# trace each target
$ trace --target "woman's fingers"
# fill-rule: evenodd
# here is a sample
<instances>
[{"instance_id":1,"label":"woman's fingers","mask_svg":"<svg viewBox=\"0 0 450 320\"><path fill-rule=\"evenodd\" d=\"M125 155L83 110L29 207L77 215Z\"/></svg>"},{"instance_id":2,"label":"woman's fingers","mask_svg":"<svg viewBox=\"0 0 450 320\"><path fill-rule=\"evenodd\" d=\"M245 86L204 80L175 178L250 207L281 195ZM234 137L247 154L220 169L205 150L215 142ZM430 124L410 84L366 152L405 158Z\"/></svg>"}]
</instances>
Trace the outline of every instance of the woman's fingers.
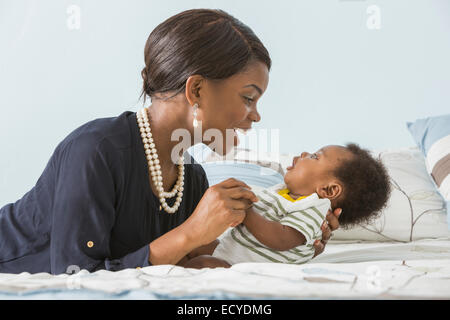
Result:
<instances>
[{"instance_id":1,"label":"woman's fingers","mask_svg":"<svg viewBox=\"0 0 450 320\"><path fill-rule=\"evenodd\" d=\"M255 194L251 191L251 187L239 180L232 178L228 178L230 179L225 180L215 186L223 188L222 190L226 192L229 198L234 199L246 199L255 202L259 201Z\"/></svg>"},{"instance_id":2,"label":"woman's fingers","mask_svg":"<svg viewBox=\"0 0 450 320\"><path fill-rule=\"evenodd\" d=\"M242 187L249 189L251 189L252 188L245 183L239 180L233 178L229 178L229 179L223 181L217 184L217 185L225 188Z\"/></svg>"},{"instance_id":3,"label":"woman's fingers","mask_svg":"<svg viewBox=\"0 0 450 320\"><path fill-rule=\"evenodd\" d=\"M322 243L323 241L325 245L329 239L330 239L332 232L327 222L325 221L324 221L321 227L322 233Z\"/></svg>"},{"instance_id":4,"label":"woman's fingers","mask_svg":"<svg viewBox=\"0 0 450 320\"><path fill-rule=\"evenodd\" d=\"M339 228L339 222L338 218L342 211L343 210L339 208L334 210L334 212L333 213L330 209L326 215L326 219L323 223L321 227L322 233L322 242L325 246L327 242L331 237L333 231Z\"/></svg>"},{"instance_id":5,"label":"woman's fingers","mask_svg":"<svg viewBox=\"0 0 450 320\"><path fill-rule=\"evenodd\" d=\"M229 200L228 203L227 207L232 210L242 210L244 211L252 207L253 203L252 201L246 199L242 199L240 200Z\"/></svg>"},{"instance_id":6,"label":"woman's fingers","mask_svg":"<svg viewBox=\"0 0 450 320\"><path fill-rule=\"evenodd\" d=\"M198 247L214 240L231 226L235 226L241 223L245 217L245 210L251 206L254 194L244 189L248 187L245 183L233 179L229 179L207 189L194 211L185 223L195 226L195 235L190 234ZM232 199L230 193L241 196L237 199ZM238 187L237 192L233 188Z\"/></svg>"},{"instance_id":7,"label":"woman's fingers","mask_svg":"<svg viewBox=\"0 0 450 320\"><path fill-rule=\"evenodd\" d=\"M240 210L234 209L233 212L234 218L235 218L233 222L230 225L230 227L235 227L240 224L242 223L245 218L246 213L245 210Z\"/></svg>"},{"instance_id":8,"label":"woman's fingers","mask_svg":"<svg viewBox=\"0 0 450 320\"><path fill-rule=\"evenodd\" d=\"M231 199L244 199L248 200L252 202L257 202L258 200L257 196L251 191L244 187L235 187L227 190Z\"/></svg>"},{"instance_id":9,"label":"woman's fingers","mask_svg":"<svg viewBox=\"0 0 450 320\"><path fill-rule=\"evenodd\" d=\"M324 251L325 245L321 242L323 241L317 240L313 243L313 245L315 250L314 257L320 254Z\"/></svg>"},{"instance_id":10,"label":"woman's fingers","mask_svg":"<svg viewBox=\"0 0 450 320\"><path fill-rule=\"evenodd\" d=\"M339 228L339 219L338 221L339 216L342 212L342 208L338 208L333 211L329 210L326 216L326 220L323 223L321 227L322 235L322 240L316 240L313 244L315 251L314 257L322 253L323 252L328 241L331 237L333 231Z\"/></svg>"},{"instance_id":11,"label":"woman's fingers","mask_svg":"<svg viewBox=\"0 0 450 320\"><path fill-rule=\"evenodd\" d=\"M342 208L338 208L333 211L329 210L327 216L326 214L326 219L331 230L332 231L334 231L338 229L340 225L338 220L339 216L342 212Z\"/></svg>"}]
</instances>

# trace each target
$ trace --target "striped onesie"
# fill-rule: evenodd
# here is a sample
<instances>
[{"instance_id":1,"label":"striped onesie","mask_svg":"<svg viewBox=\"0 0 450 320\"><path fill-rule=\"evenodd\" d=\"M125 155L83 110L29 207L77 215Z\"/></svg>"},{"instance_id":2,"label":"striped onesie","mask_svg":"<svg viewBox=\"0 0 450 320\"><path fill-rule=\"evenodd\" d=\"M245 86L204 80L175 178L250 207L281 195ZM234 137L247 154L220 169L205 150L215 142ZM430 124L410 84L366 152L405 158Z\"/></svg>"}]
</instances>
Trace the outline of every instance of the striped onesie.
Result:
<instances>
[{"instance_id":1,"label":"striped onesie","mask_svg":"<svg viewBox=\"0 0 450 320\"><path fill-rule=\"evenodd\" d=\"M270 262L300 264L305 263L313 258L315 250L313 244L316 239L320 239L322 235L321 226L330 207L330 203L329 199L320 199L316 193L314 193L303 199L293 202L288 200L277 192L287 187L285 184L279 184L272 187L255 192L259 201L253 204L254 211L268 219L296 229L305 236L306 243L286 251L280 251L269 248L258 241L248 230L243 224L236 227L228 229L220 238L220 242L213 253L214 257L223 259L229 263L234 264L244 262Z\"/></svg>"}]
</instances>

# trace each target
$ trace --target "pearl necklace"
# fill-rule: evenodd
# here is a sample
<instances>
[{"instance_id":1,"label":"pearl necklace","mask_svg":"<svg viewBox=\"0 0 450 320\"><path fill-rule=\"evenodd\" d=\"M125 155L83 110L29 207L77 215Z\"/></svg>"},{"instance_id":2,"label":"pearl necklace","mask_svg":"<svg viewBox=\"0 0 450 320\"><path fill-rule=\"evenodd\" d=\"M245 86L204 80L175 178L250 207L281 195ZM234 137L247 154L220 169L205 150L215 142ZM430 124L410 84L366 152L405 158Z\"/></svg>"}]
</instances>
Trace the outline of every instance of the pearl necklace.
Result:
<instances>
[{"instance_id":1,"label":"pearl necklace","mask_svg":"<svg viewBox=\"0 0 450 320\"><path fill-rule=\"evenodd\" d=\"M147 108L143 108L136 113L139 127L145 150L146 157L148 161L148 165L152 180L155 185L158 192L160 202L162 207L166 212L171 214L175 213L178 209L182 200L184 187L184 159L182 155L178 161L178 178L176 184L171 192L165 192L163 188L162 174L155 144L153 140L149 122L147 115ZM175 196L177 193L177 198L172 208L166 202L166 198L171 198Z\"/></svg>"}]
</instances>

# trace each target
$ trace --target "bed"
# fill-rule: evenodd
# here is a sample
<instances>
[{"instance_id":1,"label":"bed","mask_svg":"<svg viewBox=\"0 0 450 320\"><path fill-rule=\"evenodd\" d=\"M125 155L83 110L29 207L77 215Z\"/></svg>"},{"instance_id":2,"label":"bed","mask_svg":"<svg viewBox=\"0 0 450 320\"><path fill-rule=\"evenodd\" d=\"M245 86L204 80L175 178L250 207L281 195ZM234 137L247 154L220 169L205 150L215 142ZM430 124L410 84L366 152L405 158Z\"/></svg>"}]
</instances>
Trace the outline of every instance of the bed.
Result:
<instances>
[{"instance_id":1,"label":"bed","mask_svg":"<svg viewBox=\"0 0 450 320\"><path fill-rule=\"evenodd\" d=\"M448 223L448 192L434 180L426 148L421 143L427 142L423 135L417 134L418 147L378 150L371 151L386 165L389 172L393 189L388 205L377 219L370 224L347 230L337 230L322 254L305 264L301 265L266 263L239 263L228 269L222 268L186 269L178 266L164 265L118 271L114 272L102 270L93 273L83 270L75 274L52 275L47 273L0 274L0 299L253 299L450 299L450 233ZM248 148L237 148L231 159L219 157L204 146L199 145L189 151L192 157L204 167L211 185L230 177L238 178L255 188L264 188L282 181L285 168L291 163L292 154L257 154ZM450 143L443 144L444 151L432 154L448 154ZM408 127L414 131L414 124ZM444 127L449 128L448 122Z\"/></svg>"},{"instance_id":2,"label":"bed","mask_svg":"<svg viewBox=\"0 0 450 320\"><path fill-rule=\"evenodd\" d=\"M116 272L102 270L92 273L83 270L73 275L52 275L45 273L0 274L0 299L200 299L450 299L450 238L446 239L420 240L406 243L378 242L348 242L332 241L328 244L325 252L307 264L297 265L266 263L243 263L234 265L229 269L185 269L181 267L169 265L154 266L138 269L128 269Z\"/></svg>"}]
</instances>

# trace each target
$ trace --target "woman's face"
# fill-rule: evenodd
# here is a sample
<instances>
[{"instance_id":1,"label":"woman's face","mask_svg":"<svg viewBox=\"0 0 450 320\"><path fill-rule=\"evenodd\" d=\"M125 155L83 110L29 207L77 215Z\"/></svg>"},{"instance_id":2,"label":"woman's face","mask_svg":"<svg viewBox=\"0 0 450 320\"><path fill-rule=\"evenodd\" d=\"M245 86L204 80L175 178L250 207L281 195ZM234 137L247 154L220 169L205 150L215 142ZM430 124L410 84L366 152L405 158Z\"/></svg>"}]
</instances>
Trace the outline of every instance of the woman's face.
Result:
<instances>
[{"instance_id":1,"label":"woman's face","mask_svg":"<svg viewBox=\"0 0 450 320\"><path fill-rule=\"evenodd\" d=\"M199 112L199 118L202 122L204 139L205 145L213 141L218 147L215 151L222 155L228 153L232 147L237 145L238 141L235 129L242 129L247 130L252 127L252 123L260 121L260 116L257 110L257 103L266 90L269 79L269 72L267 66L261 62L253 62L242 72L234 75L224 80L206 80L202 91ZM210 130L213 136L221 133L221 141L209 140L205 138L208 129L217 129L216 134Z\"/></svg>"}]
</instances>

